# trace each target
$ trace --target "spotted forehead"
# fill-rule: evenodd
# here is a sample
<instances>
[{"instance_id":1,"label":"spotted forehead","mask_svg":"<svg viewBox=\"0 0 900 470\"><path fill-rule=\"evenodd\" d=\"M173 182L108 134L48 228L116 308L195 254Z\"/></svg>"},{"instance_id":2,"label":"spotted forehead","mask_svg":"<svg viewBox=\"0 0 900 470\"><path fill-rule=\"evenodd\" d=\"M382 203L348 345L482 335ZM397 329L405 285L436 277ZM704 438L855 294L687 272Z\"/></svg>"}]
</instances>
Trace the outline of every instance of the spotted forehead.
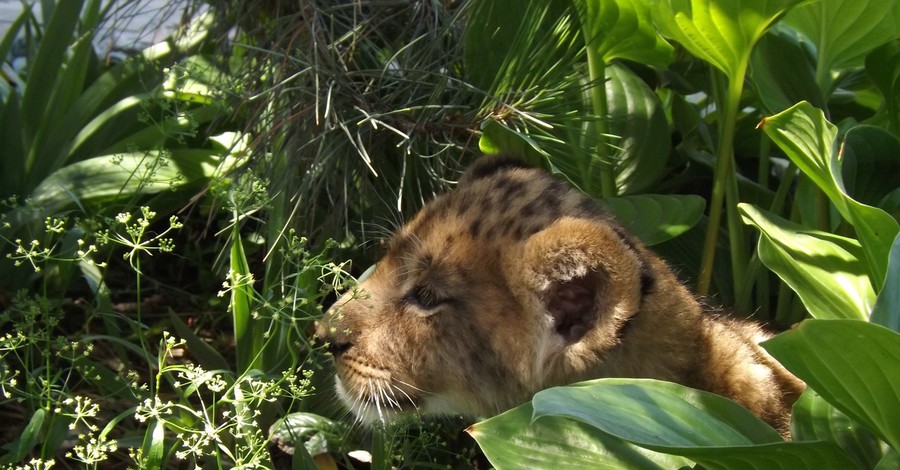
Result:
<instances>
[{"instance_id":1,"label":"spotted forehead","mask_svg":"<svg viewBox=\"0 0 900 470\"><path fill-rule=\"evenodd\" d=\"M595 219L608 217L594 201L566 183L538 169L517 167L505 167L486 175L465 179L457 189L441 196L429 203L405 226L394 237L391 244L390 253L400 254L421 251L447 250L461 243L492 245L499 243L515 244L542 230L560 217L567 216Z\"/></svg>"}]
</instances>

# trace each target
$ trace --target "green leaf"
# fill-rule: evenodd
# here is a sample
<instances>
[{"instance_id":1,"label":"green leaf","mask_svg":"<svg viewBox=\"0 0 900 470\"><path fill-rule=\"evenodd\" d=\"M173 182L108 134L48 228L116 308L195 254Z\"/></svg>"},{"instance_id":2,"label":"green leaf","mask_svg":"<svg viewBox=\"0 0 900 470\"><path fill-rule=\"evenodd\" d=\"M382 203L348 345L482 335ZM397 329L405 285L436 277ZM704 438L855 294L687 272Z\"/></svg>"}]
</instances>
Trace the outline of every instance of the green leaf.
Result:
<instances>
[{"instance_id":1,"label":"green leaf","mask_svg":"<svg viewBox=\"0 0 900 470\"><path fill-rule=\"evenodd\" d=\"M879 294L872 312L870 320L872 322L891 329L896 332L900 333L900 234L895 239L891 249L887 275L884 286Z\"/></svg>"},{"instance_id":2,"label":"green leaf","mask_svg":"<svg viewBox=\"0 0 900 470\"><path fill-rule=\"evenodd\" d=\"M508 153L519 156L533 165L545 160L546 154L536 142L527 135L512 129L497 120L487 119L481 125L482 134L479 140L479 149L486 154Z\"/></svg>"},{"instance_id":3,"label":"green leaf","mask_svg":"<svg viewBox=\"0 0 900 470\"><path fill-rule=\"evenodd\" d=\"M713 65L731 79L743 76L752 48L764 33L791 8L804 0L655 0L653 4L653 21L663 35L679 42L692 54Z\"/></svg>"},{"instance_id":4,"label":"green leaf","mask_svg":"<svg viewBox=\"0 0 900 470\"><path fill-rule=\"evenodd\" d=\"M865 69L873 83L882 94L885 108L888 114L892 132L900 137L900 40L893 40L873 50L865 58Z\"/></svg>"},{"instance_id":5,"label":"green leaf","mask_svg":"<svg viewBox=\"0 0 900 470\"><path fill-rule=\"evenodd\" d=\"M655 67L663 68L672 61L674 49L656 31L652 26L648 3L643 0L575 0L575 4L585 37L585 44L607 64L617 59L628 60Z\"/></svg>"},{"instance_id":6,"label":"green leaf","mask_svg":"<svg viewBox=\"0 0 900 470\"><path fill-rule=\"evenodd\" d=\"M141 448L142 452L144 468L162 468L165 446L165 428L164 421L152 417L148 428L145 431L144 437Z\"/></svg>"},{"instance_id":7,"label":"green leaf","mask_svg":"<svg viewBox=\"0 0 900 470\"><path fill-rule=\"evenodd\" d=\"M18 37L18 34L23 25L34 15L31 9L34 5L23 5L22 11L12 23L8 24L6 31L0 43L0 60L6 60L13 45Z\"/></svg>"},{"instance_id":8,"label":"green leaf","mask_svg":"<svg viewBox=\"0 0 900 470\"><path fill-rule=\"evenodd\" d=\"M769 113L781 112L798 102L805 100L820 108L824 108L826 104L825 97L815 82L815 65L814 60L803 42L794 31L784 28L775 27L760 39L751 56L751 77L759 99Z\"/></svg>"},{"instance_id":9,"label":"green leaf","mask_svg":"<svg viewBox=\"0 0 900 470\"><path fill-rule=\"evenodd\" d=\"M150 194L171 190L205 181L213 175L233 169L235 162L231 159L220 157L220 151L201 149L181 149L164 152L156 151L134 152L125 154L101 156L68 165L49 176L35 189L31 196L35 206L41 208L47 214L55 213L77 201L86 204L106 203L121 195L128 197L138 194Z\"/></svg>"},{"instance_id":10,"label":"green leaf","mask_svg":"<svg viewBox=\"0 0 900 470\"><path fill-rule=\"evenodd\" d=\"M702 216L705 205L705 200L699 196L691 195L634 195L611 198L605 198L600 201L605 206L615 215L616 219L624 225L647 245L654 245L676 237L687 231L697 223Z\"/></svg>"},{"instance_id":11,"label":"green leaf","mask_svg":"<svg viewBox=\"0 0 900 470\"><path fill-rule=\"evenodd\" d=\"M841 154L841 171L846 193L856 201L871 206L876 206L891 192L900 187L900 140L885 130L880 128L868 125L858 125L847 131Z\"/></svg>"},{"instance_id":12,"label":"green leaf","mask_svg":"<svg viewBox=\"0 0 900 470\"><path fill-rule=\"evenodd\" d=\"M27 142L33 139L41 127L41 122L48 111L47 105L59 79L58 71L63 70L67 52L71 43L84 1L80 0L62 1L56 6L44 32L37 53L28 73L27 85L23 97L23 119ZM36 163L37 155L30 155L25 167L29 169Z\"/></svg>"},{"instance_id":13,"label":"green leaf","mask_svg":"<svg viewBox=\"0 0 900 470\"><path fill-rule=\"evenodd\" d=\"M787 15L786 22L807 36L815 45L818 51L817 70L819 77L817 83L823 91L829 91L831 86L831 74L833 70L861 65L863 59L868 52L890 40L900 36L900 3L896 0L822 0L808 3L796 8Z\"/></svg>"},{"instance_id":14,"label":"green leaf","mask_svg":"<svg viewBox=\"0 0 900 470\"><path fill-rule=\"evenodd\" d=\"M791 426L791 434L793 439L797 441L828 441L836 444L861 468L873 468L882 457L881 443L870 431L832 406L813 390L807 389L793 406Z\"/></svg>"},{"instance_id":15,"label":"green leaf","mask_svg":"<svg viewBox=\"0 0 900 470\"><path fill-rule=\"evenodd\" d=\"M251 301L253 297L252 273L244 251L242 239L239 229L239 225L235 224L232 232L230 253L231 289L230 307L232 315L236 345L237 365L237 373L243 373L258 365L258 354L261 350L262 337L256 334L252 314Z\"/></svg>"},{"instance_id":16,"label":"green leaf","mask_svg":"<svg viewBox=\"0 0 900 470\"><path fill-rule=\"evenodd\" d=\"M671 137L662 105L657 95L635 74L626 67L614 64L606 68L606 91L609 109L609 132L622 138L612 142L618 149L612 156L618 194L639 193L649 188L660 179L666 170L666 164L671 150Z\"/></svg>"},{"instance_id":17,"label":"green leaf","mask_svg":"<svg viewBox=\"0 0 900 470\"><path fill-rule=\"evenodd\" d=\"M518 407L469 427L467 431L477 442L493 466L499 469L558 469L563 462L566 469L673 469L691 465L689 460L657 453L636 447L600 432L585 424L560 417L549 416L533 421L533 410L531 402Z\"/></svg>"},{"instance_id":18,"label":"green leaf","mask_svg":"<svg viewBox=\"0 0 900 470\"><path fill-rule=\"evenodd\" d=\"M299 445L303 446L311 456L332 452L339 453L350 450L351 443L347 441L350 431L344 422L332 420L316 414L303 412L295 412L287 415L272 425L269 430L269 440L278 443L280 448L295 448Z\"/></svg>"},{"instance_id":19,"label":"green leaf","mask_svg":"<svg viewBox=\"0 0 900 470\"><path fill-rule=\"evenodd\" d=\"M874 302L875 295L861 259L862 249L856 240L805 228L748 204L740 204L739 209L746 224L755 226L761 232L757 251L762 262L796 292L811 315L816 318L833 319L837 318L866 319Z\"/></svg>"},{"instance_id":20,"label":"green leaf","mask_svg":"<svg viewBox=\"0 0 900 470\"><path fill-rule=\"evenodd\" d=\"M874 468L874 470L895 470L900 467L900 452L894 449L890 449L878 464Z\"/></svg>"},{"instance_id":21,"label":"green leaf","mask_svg":"<svg viewBox=\"0 0 900 470\"><path fill-rule=\"evenodd\" d=\"M836 469L853 468L853 463L846 458L836 446L822 442L784 442L777 432L735 402L717 395L672 383L648 379L601 379L564 387L556 387L538 393L533 400L535 419L539 423L546 416L565 416L590 425L608 434L648 449L687 457L710 469L729 469L736 468L759 469L831 468Z\"/></svg>"},{"instance_id":22,"label":"green leaf","mask_svg":"<svg viewBox=\"0 0 900 470\"><path fill-rule=\"evenodd\" d=\"M900 394L900 334L875 324L853 320L806 320L797 327L763 343L763 347L787 368L832 405L847 415L867 426L895 449L900 448L900 407L898 401Z\"/></svg>"},{"instance_id":23,"label":"green leaf","mask_svg":"<svg viewBox=\"0 0 900 470\"><path fill-rule=\"evenodd\" d=\"M671 448L683 448L713 446L732 446L776 443L784 441L777 432L735 402L711 393L693 389L673 383L650 379L621 379L615 378L588 381L565 387L556 387L539 392L533 399L536 420L544 416L567 416L644 447Z\"/></svg>"},{"instance_id":24,"label":"green leaf","mask_svg":"<svg viewBox=\"0 0 900 470\"><path fill-rule=\"evenodd\" d=\"M18 462L24 459L32 450L39 441L40 436L47 418L47 412L43 408L35 410L22 432L20 437L12 443L13 445L10 452L0 458L0 463L6 464L10 464Z\"/></svg>"},{"instance_id":25,"label":"green leaf","mask_svg":"<svg viewBox=\"0 0 900 470\"><path fill-rule=\"evenodd\" d=\"M763 120L760 125L768 136L782 149L792 162L822 189L845 219L854 226L860 242L873 287L879 289L884 281L889 250L894 238L900 230L900 226L891 216L880 209L860 203L847 195L841 173L839 145L836 128L826 120L822 111L804 101L787 110Z\"/></svg>"}]
</instances>

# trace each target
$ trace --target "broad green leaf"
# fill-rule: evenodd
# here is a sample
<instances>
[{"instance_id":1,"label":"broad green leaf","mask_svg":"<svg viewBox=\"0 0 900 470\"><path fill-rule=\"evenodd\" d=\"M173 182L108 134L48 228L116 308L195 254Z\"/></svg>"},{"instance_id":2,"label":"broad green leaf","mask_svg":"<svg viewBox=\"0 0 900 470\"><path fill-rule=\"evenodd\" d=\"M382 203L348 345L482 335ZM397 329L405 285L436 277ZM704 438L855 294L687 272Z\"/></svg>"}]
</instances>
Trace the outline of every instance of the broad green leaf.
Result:
<instances>
[{"instance_id":1,"label":"broad green leaf","mask_svg":"<svg viewBox=\"0 0 900 470\"><path fill-rule=\"evenodd\" d=\"M663 108L658 97L640 78L625 67L613 64L606 69L606 91L609 109L609 133L622 137L611 142L617 149L612 156L618 194L631 194L641 192L651 187L664 174L671 147L671 139Z\"/></svg>"},{"instance_id":2,"label":"broad green leaf","mask_svg":"<svg viewBox=\"0 0 900 470\"><path fill-rule=\"evenodd\" d=\"M545 416L566 416L591 425L601 430L642 446L681 448L693 447L751 445L784 442L779 433L736 403L717 395L676 384L652 379L630 379L611 378L587 381L564 387L556 387L539 392L533 399L535 420Z\"/></svg>"},{"instance_id":3,"label":"broad green leaf","mask_svg":"<svg viewBox=\"0 0 900 470\"><path fill-rule=\"evenodd\" d=\"M891 192L900 187L900 140L885 130L880 128L868 125L857 125L848 131L844 140L841 156L841 171L846 193L856 201L871 206L876 206Z\"/></svg>"},{"instance_id":4,"label":"broad green leaf","mask_svg":"<svg viewBox=\"0 0 900 470\"><path fill-rule=\"evenodd\" d=\"M866 319L875 300L875 295L864 266L860 258L862 249L856 240L805 228L748 204L740 204L739 208L745 223L756 227L760 232L758 252L762 262L796 292L811 315L816 318L833 319L837 318Z\"/></svg>"},{"instance_id":5,"label":"broad green leaf","mask_svg":"<svg viewBox=\"0 0 900 470\"><path fill-rule=\"evenodd\" d=\"M605 198L600 201L605 206L614 214L616 218L647 245L654 245L676 237L687 231L701 219L705 205L705 200L699 196L691 195L635 195L611 198Z\"/></svg>"},{"instance_id":6,"label":"broad green leaf","mask_svg":"<svg viewBox=\"0 0 900 470\"><path fill-rule=\"evenodd\" d=\"M785 442L777 432L735 402L717 395L672 383L648 379L601 379L563 387L550 388L536 394L533 401L535 421L539 423L546 416L565 416L595 427L603 432L648 449L689 458L709 469L794 469L798 468L837 469L853 468L853 464L833 444L821 442Z\"/></svg>"},{"instance_id":7,"label":"broad green leaf","mask_svg":"<svg viewBox=\"0 0 900 470\"><path fill-rule=\"evenodd\" d=\"M869 321L891 329L896 332L900 333L900 234L895 239L891 249L887 275L884 285L877 299Z\"/></svg>"},{"instance_id":8,"label":"broad green leaf","mask_svg":"<svg viewBox=\"0 0 900 470\"><path fill-rule=\"evenodd\" d=\"M563 462L566 469L672 469L691 465L689 460L657 453L636 447L600 432L584 423L550 415L533 421L533 404L527 403L469 427L467 431L477 442L493 466L499 469L541 469L556 470Z\"/></svg>"},{"instance_id":9,"label":"broad green leaf","mask_svg":"<svg viewBox=\"0 0 900 470\"><path fill-rule=\"evenodd\" d=\"M607 64L617 59L629 60L656 67L663 68L672 60L674 49L656 31L652 26L648 3L643 0L574 0L587 46Z\"/></svg>"},{"instance_id":10,"label":"broad green leaf","mask_svg":"<svg viewBox=\"0 0 900 470\"><path fill-rule=\"evenodd\" d=\"M832 405L850 417L864 424L895 449L900 448L900 368L900 334L878 325L857 320L806 320L797 327L762 343L763 347L789 370Z\"/></svg>"},{"instance_id":11,"label":"broad green leaf","mask_svg":"<svg viewBox=\"0 0 900 470\"><path fill-rule=\"evenodd\" d=\"M689 52L716 67L732 80L742 80L753 47L763 34L791 8L804 0L654 0L653 5L653 20L662 35L675 40L683 45Z\"/></svg>"},{"instance_id":12,"label":"broad green leaf","mask_svg":"<svg viewBox=\"0 0 900 470\"><path fill-rule=\"evenodd\" d=\"M787 15L786 22L807 36L815 44L818 54L817 64L818 84L824 92L829 92L831 85L831 72L837 69L861 65L864 57L873 49L892 39L900 37L900 3L896 0L819 0L799 6Z\"/></svg>"},{"instance_id":13,"label":"broad green leaf","mask_svg":"<svg viewBox=\"0 0 900 470\"><path fill-rule=\"evenodd\" d=\"M895 135L900 136L900 40L893 40L873 50L865 58L865 69L874 84L883 96L883 103L888 115L892 131Z\"/></svg>"},{"instance_id":14,"label":"broad green leaf","mask_svg":"<svg viewBox=\"0 0 900 470\"><path fill-rule=\"evenodd\" d=\"M848 196L844 186L840 165L840 144L837 138L837 129L825 119L823 112L806 102L802 102L787 110L763 120L760 125L768 136L782 149L792 162L822 189L845 219L854 226L860 242L873 287L879 289L884 281L889 250L895 236L900 230L900 225L889 215L880 209L862 204Z\"/></svg>"},{"instance_id":15,"label":"broad green leaf","mask_svg":"<svg viewBox=\"0 0 900 470\"><path fill-rule=\"evenodd\" d=\"M820 108L824 108L826 104L823 94L815 82L815 66L814 59L796 33L789 29L776 26L759 40L752 53L750 73L759 99L770 114L782 111L799 102L805 100Z\"/></svg>"},{"instance_id":16,"label":"broad green leaf","mask_svg":"<svg viewBox=\"0 0 900 470\"><path fill-rule=\"evenodd\" d=\"M214 175L224 173L234 168L237 163L233 158L220 157L222 151L202 149L180 149L166 152L149 151L96 157L69 165L48 176L35 190L31 196L35 207L41 208L43 213L48 215L60 211L77 201L86 204L105 203L121 195L149 194L176 189L207 180Z\"/></svg>"},{"instance_id":17,"label":"broad green leaf","mask_svg":"<svg viewBox=\"0 0 900 470\"><path fill-rule=\"evenodd\" d=\"M880 442L870 431L835 408L826 401L813 390L807 389L794 404L791 419L791 434L794 441L828 441L836 444L861 468L873 468L883 455Z\"/></svg>"}]
</instances>

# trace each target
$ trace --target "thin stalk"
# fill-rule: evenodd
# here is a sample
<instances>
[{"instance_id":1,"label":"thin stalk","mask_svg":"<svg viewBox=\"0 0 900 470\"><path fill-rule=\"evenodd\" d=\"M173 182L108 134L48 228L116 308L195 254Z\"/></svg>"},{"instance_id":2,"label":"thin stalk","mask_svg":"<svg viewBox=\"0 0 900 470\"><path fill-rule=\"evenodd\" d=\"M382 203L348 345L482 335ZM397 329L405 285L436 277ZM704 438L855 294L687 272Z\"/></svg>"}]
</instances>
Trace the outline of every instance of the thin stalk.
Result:
<instances>
[{"instance_id":1,"label":"thin stalk","mask_svg":"<svg viewBox=\"0 0 900 470\"><path fill-rule=\"evenodd\" d=\"M720 112L720 131L709 216L709 222L704 243L697 290L701 296L709 293L714 263L717 237L722 218L722 214L727 192L729 201L728 215L729 225L729 236L731 247L733 280L737 293L745 278L746 258L742 232L736 208L738 198L736 172L733 161L733 146L738 108L748 61L742 60L734 77L729 77L727 88ZM734 228L737 221L738 230Z\"/></svg>"},{"instance_id":2,"label":"thin stalk","mask_svg":"<svg viewBox=\"0 0 900 470\"><path fill-rule=\"evenodd\" d=\"M590 47L592 37L589 28L586 24L583 30L587 46L586 51L591 88L590 92L594 116L593 125L596 141L594 152L594 158L590 159L585 184L591 194L596 194L593 177L598 171L600 176L600 194L604 197L611 197L617 195L615 177L607 139L609 128L607 118L609 114L609 109L605 83L605 73L606 65L594 48Z\"/></svg>"}]
</instances>

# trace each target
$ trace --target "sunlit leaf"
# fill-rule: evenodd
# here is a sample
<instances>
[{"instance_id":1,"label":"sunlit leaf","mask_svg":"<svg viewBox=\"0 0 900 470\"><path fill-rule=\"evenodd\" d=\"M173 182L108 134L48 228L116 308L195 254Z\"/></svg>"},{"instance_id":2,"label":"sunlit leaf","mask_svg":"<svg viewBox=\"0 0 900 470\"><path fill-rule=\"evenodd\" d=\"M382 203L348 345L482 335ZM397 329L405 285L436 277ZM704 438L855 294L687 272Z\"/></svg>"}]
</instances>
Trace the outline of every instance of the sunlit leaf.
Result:
<instances>
[{"instance_id":1,"label":"sunlit leaf","mask_svg":"<svg viewBox=\"0 0 900 470\"><path fill-rule=\"evenodd\" d=\"M656 31L652 26L648 3L643 0L613 0L609 1L593 0L576 0L575 3L585 35L585 43L607 64L616 59L624 59L658 67L665 67L672 59L674 49Z\"/></svg>"},{"instance_id":2,"label":"sunlit leaf","mask_svg":"<svg viewBox=\"0 0 900 470\"><path fill-rule=\"evenodd\" d=\"M493 466L499 469L538 469L557 470L563 462L566 469L667 469L678 468L691 464L687 459L660 454L633 446L603 433L583 423L560 417L548 416L533 421L533 407L528 403L471 426L467 431L478 443Z\"/></svg>"},{"instance_id":3,"label":"sunlit leaf","mask_svg":"<svg viewBox=\"0 0 900 470\"><path fill-rule=\"evenodd\" d=\"M679 42L691 53L713 65L731 78L742 77L754 45L765 32L791 8L804 0L654 0L653 5L653 20L663 35Z\"/></svg>"},{"instance_id":4,"label":"sunlit leaf","mask_svg":"<svg viewBox=\"0 0 900 470\"><path fill-rule=\"evenodd\" d=\"M815 44L818 53L817 68L819 76L818 83L823 91L829 91L831 84L830 74L833 70L860 65L868 52L890 40L900 36L900 3L896 0L820 0L807 3L796 8L787 15L786 22L803 33Z\"/></svg>"},{"instance_id":5,"label":"sunlit leaf","mask_svg":"<svg viewBox=\"0 0 900 470\"><path fill-rule=\"evenodd\" d=\"M862 249L856 240L805 228L748 204L741 204L739 208L745 223L755 226L760 232L758 251L760 259L799 295L804 305L813 317L830 319L841 318L866 319L874 302L875 295L861 259Z\"/></svg>"},{"instance_id":6,"label":"sunlit leaf","mask_svg":"<svg viewBox=\"0 0 900 470\"><path fill-rule=\"evenodd\" d=\"M231 159L222 159L220 150L186 149L167 152L149 151L97 157L71 164L48 176L31 195L34 206L42 209L44 213L51 214L75 203L92 204L107 202L120 195L149 194L185 187L206 180L216 174L222 174L235 167L237 162Z\"/></svg>"},{"instance_id":7,"label":"sunlit leaf","mask_svg":"<svg viewBox=\"0 0 900 470\"><path fill-rule=\"evenodd\" d=\"M765 119L760 125L768 136L781 148L794 164L819 186L846 220L853 225L858 235L873 287L879 290L884 281L889 250L895 236L900 230L900 226L891 216L880 209L862 204L847 195L840 166L840 143L837 137L837 129L825 119L823 112L806 102L802 102L785 111Z\"/></svg>"},{"instance_id":8,"label":"sunlit leaf","mask_svg":"<svg viewBox=\"0 0 900 470\"><path fill-rule=\"evenodd\" d=\"M145 431L144 438L141 447L142 455L143 459L142 464L149 468L162 468L165 446L165 422L157 418L152 418L147 429Z\"/></svg>"},{"instance_id":9,"label":"sunlit leaf","mask_svg":"<svg viewBox=\"0 0 900 470\"><path fill-rule=\"evenodd\" d=\"M262 346L262 334L257 334L253 316L252 302L254 292L252 273L244 250L242 237L237 225L235 225L230 241L230 300L229 305L232 315L235 343L237 371L243 373L253 367L259 365L259 356Z\"/></svg>"},{"instance_id":10,"label":"sunlit leaf","mask_svg":"<svg viewBox=\"0 0 900 470\"><path fill-rule=\"evenodd\" d=\"M856 320L807 320L795 328L765 342L761 345L789 370L801 379L833 406L854 419L866 425L895 449L900 448L900 407L897 402L900 395L900 334L878 325Z\"/></svg>"},{"instance_id":11,"label":"sunlit leaf","mask_svg":"<svg viewBox=\"0 0 900 470\"><path fill-rule=\"evenodd\" d=\"M590 425L610 435L651 450L687 457L708 469L794 469L798 468L837 469L854 468L852 464L834 444L822 442L784 442L777 432L735 402L717 395L668 382L646 379L601 379L564 387L551 388L538 393L534 398L535 422L539 423L546 416L565 416Z\"/></svg>"}]
</instances>

